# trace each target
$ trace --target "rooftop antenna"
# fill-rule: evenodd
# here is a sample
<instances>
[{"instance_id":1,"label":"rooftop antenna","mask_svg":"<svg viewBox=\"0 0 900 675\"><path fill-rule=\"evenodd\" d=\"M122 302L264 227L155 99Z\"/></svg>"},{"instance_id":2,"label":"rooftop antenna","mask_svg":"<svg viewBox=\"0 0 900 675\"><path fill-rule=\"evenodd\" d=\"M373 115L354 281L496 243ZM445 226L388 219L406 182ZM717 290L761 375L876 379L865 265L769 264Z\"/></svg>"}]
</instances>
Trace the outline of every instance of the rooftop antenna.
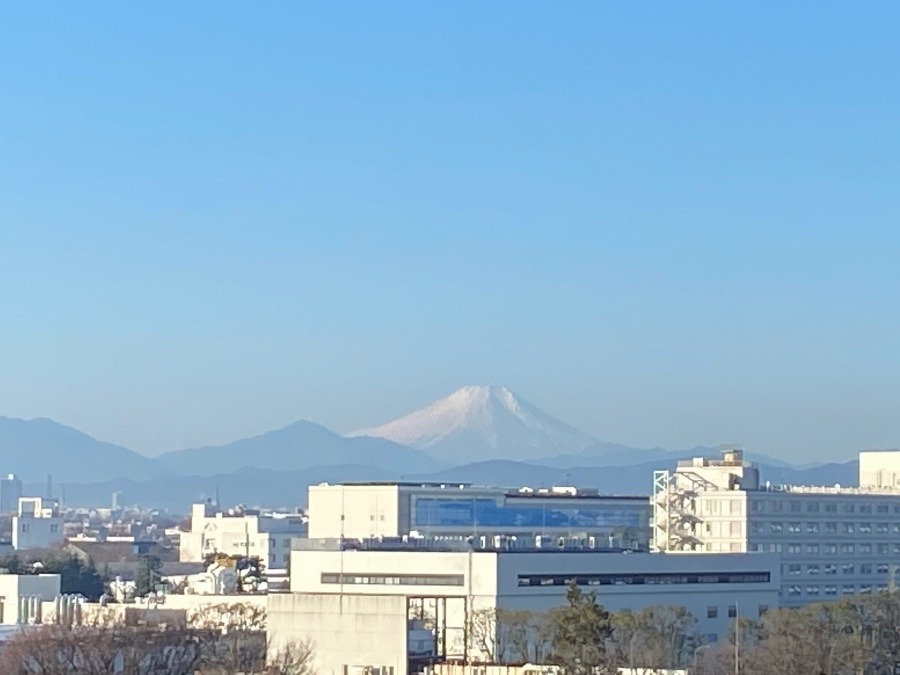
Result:
<instances>
[{"instance_id":1,"label":"rooftop antenna","mask_svg":"<svg viewBox=\"0 0 900 675\"><path fill-rule=\"evenodd\" d=\"M220 510L221 508L220 496L219 491L219 486L217 483L215 491L215 503L217 510Z\"/></svg>"}]
</instances>

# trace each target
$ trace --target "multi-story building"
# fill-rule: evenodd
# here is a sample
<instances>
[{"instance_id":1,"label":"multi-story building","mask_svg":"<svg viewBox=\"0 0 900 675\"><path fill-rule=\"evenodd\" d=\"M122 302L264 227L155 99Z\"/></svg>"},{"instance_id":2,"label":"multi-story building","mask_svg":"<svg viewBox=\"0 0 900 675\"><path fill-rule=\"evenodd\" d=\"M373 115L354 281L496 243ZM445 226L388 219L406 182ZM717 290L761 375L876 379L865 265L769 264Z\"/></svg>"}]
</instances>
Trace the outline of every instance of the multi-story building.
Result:
<instances>
[{"instance_id":1,"label":"multi-story building","mask_svg":"<svg viewBox=\"0 0 900 675\"><path fill-rule=\"evenodd\" d=\"M17 508L19 499L22 495L23 489L22 481L13 474L8 474L6 477L0 478L0 514L10 514L15 512Z\"/></svg>"},{"instance_id":2,"label":"multi-story building","mask_svg":"<svg viewBox=\"0 0 900 675\"><path fill-rule=\"evenodd\" d=\"M272 650L293 640L312 640L316 645L316 669L323 674L355 672L404 673L413 657L463 662L504 657L496 651L498 625L481 625L477 637L473 625L496 609L546 611L565 604L568 584L575 583L586 592L596 591L598 602L610 610L638 609L656 604L686 607L698 621L698 628L711 642L724 635L736 615L755 617L779 605L778 556L762 554L668 555L590 548L584 540L557 541L549 548L526 544L523 539L481 537L473 542L409 538L402 540L295 539L290 568L290 592L269 595L267 616Z\"/></svg>"},{"instance_id":3,"label":"multi-story building","mask_svg":"<svg viewBox=\"0 0 900 675\"><path fill-rule=\"evenodd\" d=\"M55 500L38 497L20 497L18 501L18 509L12 520L12 544L14 549L19 550L51 547L62 543L64 539L64 519L58 509L58 505Z\"/></svg>"},{"instance_id":4,"label":"multi-story building","mask_svg":"<svg viewBox=\"0 0 900 675\"><path fill-rule=\"evenodd\" d=\"M429 537L457 537L491 535L594 537L600 545L647 550L650 536L650 508L646 497L600 495L596 491L564 487L542 489L478 487L467 484L413 483L371 483L317 484L309 488L310 538L335 538L400 537L411 534Z\"/></svg>"},{"instance_id":5,"label":"multi-story building","mask_svg":"<svg viewBox=\"0 0 900 675\"><path fill-rule=\"evenodd\" d=\"M301 514L266 513L242 508L233 509L228 512L219 511L210 503L199 503L192 506L191 530L180 534L179 556L180 562L200 562L211 553L257 557L270 569L287 569L292 537L306 536L306 525Z\"/></svg>"},{"instance_id":6,"label":"multi-story building","mask_svg":"<svg viewBox=\"0 0 900 675\"><path fill-rule=\"evenodd\" d=\"M757 465L743 460L741 451L727 451L721 460L701 458L679 462L675 472L659 471L654 473L653 520L653 546L657 551L728 552L767 552L781 555L782 605L793 606L888 588L893 582L896 561L900 561L900 490L893 475L900 476L900 453L862 453L860 465L860 487L775 486L761 483Z\"/></svg>"}]
</instances>

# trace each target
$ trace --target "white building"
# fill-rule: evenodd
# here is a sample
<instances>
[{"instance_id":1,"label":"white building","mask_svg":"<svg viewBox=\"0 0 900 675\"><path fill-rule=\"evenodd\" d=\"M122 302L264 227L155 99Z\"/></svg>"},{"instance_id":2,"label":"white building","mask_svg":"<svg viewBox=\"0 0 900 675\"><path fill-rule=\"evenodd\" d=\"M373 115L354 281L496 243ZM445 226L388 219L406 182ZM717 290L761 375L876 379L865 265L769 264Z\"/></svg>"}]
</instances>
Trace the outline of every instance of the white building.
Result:
<instances>
[{"instance_id":1,"label":"white building","mask_svg":"<svg viewBox=\"0 0 900 675\"><path fill-rule=\"evenodd\" d=\"M415 533L425 536L457 537L487 535L507 535L583 537L593 536L604 545L645 550L649 547L650 530L649 526L650 508L646 497L600 495L595 491L565 487L540 489L475 487L469 484L371 482L314 485L309 487L310 538L337 538L398 537Z\"/></svg>"},{"instance_id":2,"label":"white building","mask_svg":"<svg viewBox=\"0 0 900 675\"><path fill-rule=\"evenodd\" d=\"M10 474L0 479L0 514L11 514L16 511L19 499L22 495L23 487L22 481L13 474Z\"/></svg>"},{"instance_id":3,"label":"white building","mask_svg":"<svg viewBox=\"0 0 900 675\"><path fill-rule=\"evenodd\" d=\"M773 486L761 485L757 465L744 461L740 451L728 451L721 460L701 458L680 462L675 472L657 471L654 475L654 548L659 551L728 552L772 552L782 556L782 606L792 606L885 589L892 583L893 564L900 559L900 487L895 487L894 474L900 476L900 453L862 453L860 464L860 487Z\"/></svg>"},{"instance_id":4,"label":"white building","mask_svg":"<svg viewBox=\"0 0 900 675\"><path fill-rule=\"evenodd\" d=\"M440 659L463 661L481 656L478 645L466 642L467 628L474 612L499 608L544 611L565 604L567 585L572 581L598 595L598 602L609 610L638 609L653 605L684 606L697 618L700 632L713 641L723 634L737 612L754 618L779 604L778 555L694 555L635 553L577 548L575 541L567 549L526 547L501 541L473 547L460 542L425 540L352 542L336 540L297 540L291 556L290 593L269 595L269 630L273 650L292 640L313 640L317 668L324 675L346 673L372 668L383 675L406 673L408 658L438 644L438 652L426 655Z\"/></svg>"},{"instance_id":5,"label":"white building","mask_svg":"<svg viewBox=\"0 0 900 675\"><path fill-rule=\"evenodd\" d=\"M35 619L35 614L39 615L40 610L34 610L40 603L54 600L60 593L61 578L59 574L19 575L0 573L0 625L12 625L24 623L29 619Z\"/></svg>"},{"instance_id":6,"label":"white building","mask_svg":"<svg viewBox=\"0 0 900 675\"><path fill-rule=\"evenodd\" d=\"M237 508L226 513L216 510L211 503L200 503L192 505L191 530L180 535L179 558L181 562L202 562L205 556L211 553L257 557L270 569L284 569L288 566L292 537L306 536L306 526L302 516L296 514L262 513L258 511Z\"/></svg>"},{"instance_id":7,"label":"white building","mask_svg":"<svg viewBox=\"0 0 900 675\"><path fill-rule=\"evenodd\" d=\"M12 520L12 544L14 549L19 550L50 547L60 544L64 541L64 518L59 514L57 501L39 497L21 497L18 501L18 508L17 513Z\"/></svg>"}]
</instances>

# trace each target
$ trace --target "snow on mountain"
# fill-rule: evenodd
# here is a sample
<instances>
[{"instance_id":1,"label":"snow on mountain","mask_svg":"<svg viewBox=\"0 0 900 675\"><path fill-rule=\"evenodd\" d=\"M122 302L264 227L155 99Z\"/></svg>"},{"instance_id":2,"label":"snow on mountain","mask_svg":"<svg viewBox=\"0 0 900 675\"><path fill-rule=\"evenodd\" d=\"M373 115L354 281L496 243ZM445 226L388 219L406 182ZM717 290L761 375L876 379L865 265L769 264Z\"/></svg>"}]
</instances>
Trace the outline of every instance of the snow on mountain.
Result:
<instances>
[{"instance_id":1,"label":"snow on mountain","mask_svg":"<svg viewBox=\"0 0 900 675\"><path fill-rule=\"evenodd\" d=\"M427 452L435 457L448 462L493 459L527 459L579 452L597 441L593 437L549 415L502 385L466 386L423 408L378 427L353 432L348 436L369 436L383 438Z\"/></svg>"}]
</instances>

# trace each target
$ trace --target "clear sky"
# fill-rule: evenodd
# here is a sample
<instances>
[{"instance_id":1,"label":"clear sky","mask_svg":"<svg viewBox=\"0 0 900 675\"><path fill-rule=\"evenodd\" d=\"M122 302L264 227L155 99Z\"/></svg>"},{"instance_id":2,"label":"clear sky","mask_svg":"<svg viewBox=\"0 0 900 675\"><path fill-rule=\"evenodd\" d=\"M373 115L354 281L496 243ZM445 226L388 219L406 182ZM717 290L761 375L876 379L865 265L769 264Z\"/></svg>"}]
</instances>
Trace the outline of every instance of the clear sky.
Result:
<instances>
[{"instance_id":1,"label":"clear sky","mask_svg":"<svg viewBox=\"0 0 900 675\"><path fill-rule=\"evenodd\" d=\"M342 432L385 421L466 384L503 383L551 413L605 440L672 447L727 441L800 462L849 457L860 447L900 447L900 3L527 3L331 3L7 3L0 20L0 415L46 416L147 453L229 440L307 418Z\"/></svg>"}]
</instances>

